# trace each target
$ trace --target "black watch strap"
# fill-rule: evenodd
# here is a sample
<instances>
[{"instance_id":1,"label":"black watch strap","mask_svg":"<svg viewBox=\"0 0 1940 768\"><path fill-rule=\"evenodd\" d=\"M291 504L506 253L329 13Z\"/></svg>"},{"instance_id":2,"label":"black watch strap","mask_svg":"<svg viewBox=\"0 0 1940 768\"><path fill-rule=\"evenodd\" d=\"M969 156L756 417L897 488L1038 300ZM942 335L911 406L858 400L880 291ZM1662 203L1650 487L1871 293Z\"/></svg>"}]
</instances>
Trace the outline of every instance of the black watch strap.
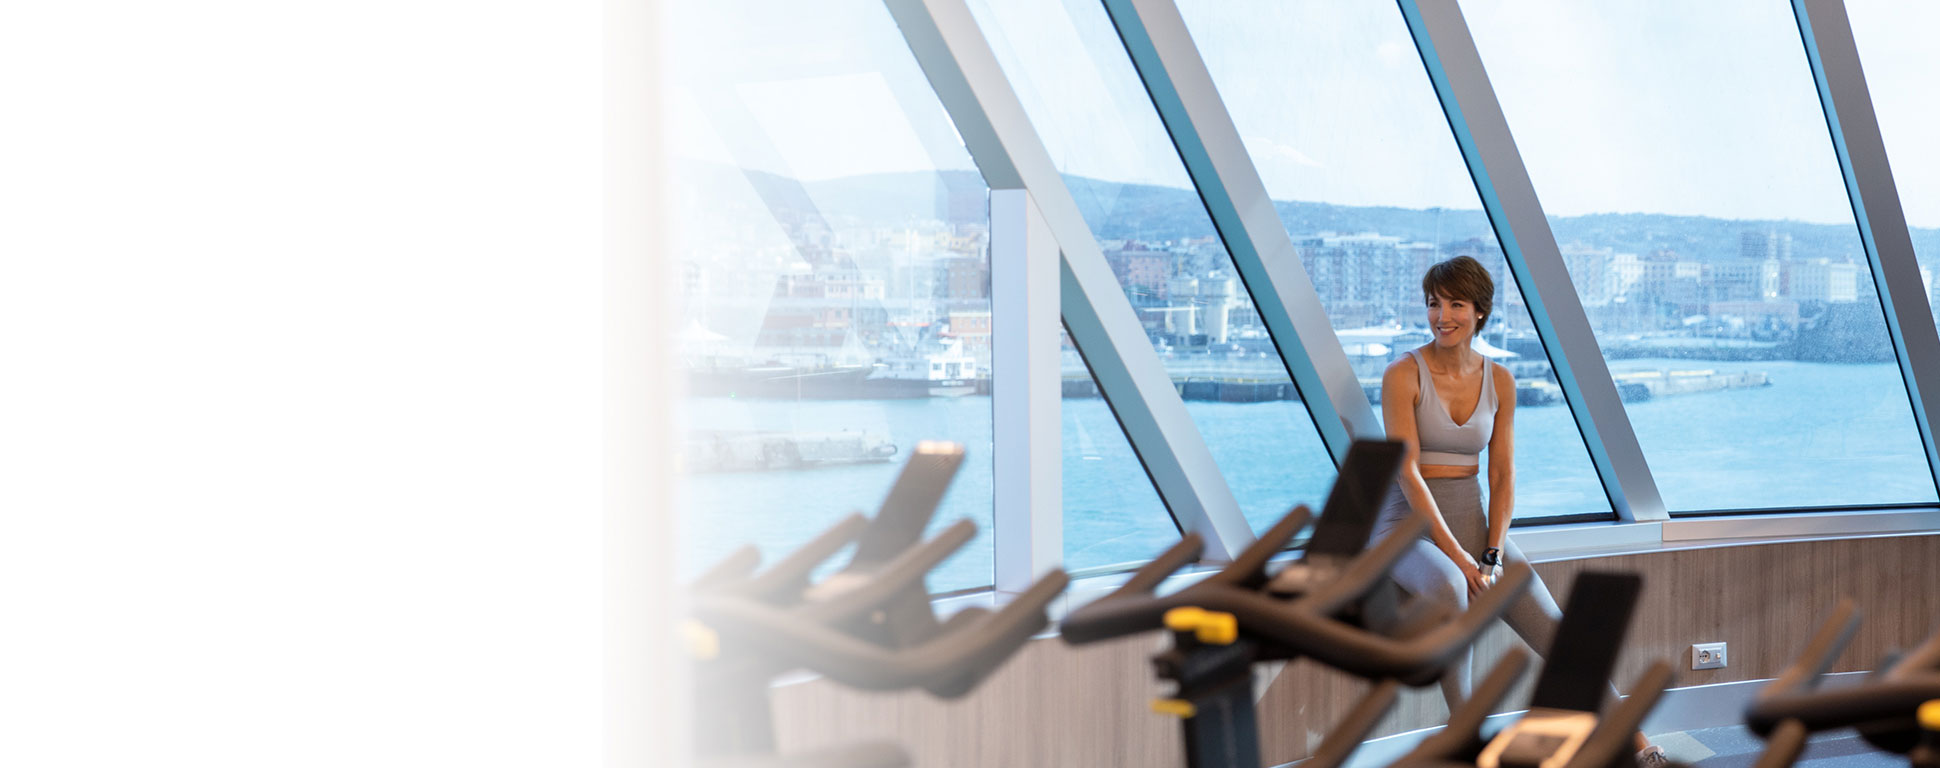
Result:
<instances>
[{"instance_id":1,"label":"black watch strap","mask_svg":"<svg viewBox=\"0 0 1940 768\"><path fill-rule=\"evenodd\" d=\"M1481 564L1489 566L1496 566L1501 564L1501 550L1495 547L1491 547L1485 550L1481 559Z\"/></svg>"}]
</instances>

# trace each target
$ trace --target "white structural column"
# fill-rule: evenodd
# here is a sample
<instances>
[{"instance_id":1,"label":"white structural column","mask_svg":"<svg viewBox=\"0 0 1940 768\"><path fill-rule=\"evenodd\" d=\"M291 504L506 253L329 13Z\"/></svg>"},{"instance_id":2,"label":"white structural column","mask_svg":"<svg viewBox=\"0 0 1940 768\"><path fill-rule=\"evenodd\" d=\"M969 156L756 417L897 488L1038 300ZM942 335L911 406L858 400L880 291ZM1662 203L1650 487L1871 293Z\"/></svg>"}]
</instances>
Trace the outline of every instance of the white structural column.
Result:
<instances>
[{"instance_id":1,"label":"white structural column","mask_svg":"<svg viewBox=\"0 0 1940 768\"><path fill-rule=\"evenodd\" d=\"M1930 467L1940 484L1940 460L1927 407L1940 401L1940 333L1936 328L1850 25L1843 0L1794 0L1793 6L1882 307Z\"/></svg>"},{"instance_id":2,"label":"white structural column","mask_svg":"<svg viewBox=\"0 0 1940 768\"><path fill-rule=\"evenodd\" d=\"M1255 538L1200 434L1067 187L963 0L884 0L906 40L991 189L1028 189L1061 251L1061 312L1066 328L1086 358L1093 375L1178 527L1205 536L1207 560L1227 560Z\"/></svg>"},{"instance_id":3,"label":"white structural column","mask_svg":"<svg viewBox=\"0 0 1940 768\"><path fill-rule=\"evenodd\" d=\"M1173 0L1103 0L1106 7L1251 297L1335 462L1343 460L1353 437L1380 437L1384 432L1335 332L1289 236Z\"/></svg>"},{"instance_id":4,"label":"white structural column","mask_svg":"<svg viewBox=\"0 0 1940 768\"><path fill-rule=\"evenodd\" d=\"M678 486L675 416L680 390L674 371L675 280L665 252L663 111L665 104L660 65L661 12L654 3L607 0L604 34L604 100L603 421L604 765L609 768L684 767L692 763L691 679L686 650L678 645L674 618L687 610L676 571L678 535L675 504Z\"/></svg>"},{"instance_id":5,"label":"white structural column","mask_svg":"<svg viewBox=\"0 0 1940 768\"><path fill-rule=\"evenodd\" d=\"M1061 411L1059 257L1057 243L1027 190L999 189L990 192L990 249L993 368L992 388L994 487L995 590L1014 593L1028 589L1038 576L1062 563Z\"/></svg>"},{"instance_id":6,"label":"white structural column","mask_svg":"<svg viewBox=\"0 0 1940 768\"><path fill-rule=\"evenodd\" d=\"M1625 521L1660 521L1669 518L1607 366L1456 0L1397 0L1509 263L1615 513Z\"/></svg>"}]
</instances>

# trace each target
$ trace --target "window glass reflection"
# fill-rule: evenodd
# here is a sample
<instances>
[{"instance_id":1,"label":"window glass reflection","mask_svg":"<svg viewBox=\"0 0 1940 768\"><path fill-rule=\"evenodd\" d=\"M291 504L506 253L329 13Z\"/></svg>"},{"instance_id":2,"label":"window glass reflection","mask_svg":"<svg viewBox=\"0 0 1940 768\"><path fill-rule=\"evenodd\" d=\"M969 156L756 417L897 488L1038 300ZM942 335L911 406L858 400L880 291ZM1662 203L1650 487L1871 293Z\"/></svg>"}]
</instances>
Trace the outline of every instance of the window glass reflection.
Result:
<instances>
[{"instance_id":1,"label":"window glass reflection","mask_svg":"<svg viewBox=\"0 0 1940 768\"><path fill-rule=\"evenodd\" d=\"M970 0L972 12L1068 186L1249 522L1259 531L1280 518L1293 504L1318 502L1331 485L1335 470L1271 340L1102 5L1092 0Z\"/></svg>"},{"instance_id":2,"label":"window glass reflection","mask_svg":"<svg viewBox=\"0 0 1940 768\"><path fill-rule=\"evenodd\" d=\"M1106 401L1101 396L1088 366L1066 336L1062 349L1063 537L1066 569L1076 571L1136 563L1151 559L1178 541L1181 536Z\"/></svg>"},{"instance_id":3,"label":"window glass reflection","mask_svg":"<svg viewBox=\"0 0 1940 768\"><path fill-rule=\"evenodd\" d=\"M683 570L691 575L742 544L757 544L769 560L786 553L851 511L875 512L910 450L921 439L964 442L968 453L931 530L968 516L979 524L980 536L932 573L928 586L939 591L990 585L992 502L987 190L884 6L867 0L813 4L736 0L670 6L669 44L673 221L680 222L675 250L683 305L678 342L689 395L684 407Z\"/></svg>"}]
</instances>

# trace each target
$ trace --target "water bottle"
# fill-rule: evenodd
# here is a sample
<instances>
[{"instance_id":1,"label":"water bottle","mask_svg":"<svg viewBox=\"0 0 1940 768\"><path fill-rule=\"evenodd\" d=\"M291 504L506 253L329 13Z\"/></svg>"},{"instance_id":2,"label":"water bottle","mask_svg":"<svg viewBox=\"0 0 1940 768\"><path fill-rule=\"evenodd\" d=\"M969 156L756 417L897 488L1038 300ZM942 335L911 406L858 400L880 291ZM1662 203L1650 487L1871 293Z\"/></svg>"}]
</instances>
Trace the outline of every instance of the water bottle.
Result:
<instances>
[{"instance_id":1,"label":"water bottle","mask_svg":"<svg viewBox=\"0 0 1940 768\"><path fill-rule=\"evenodd\" d=\"M1492 547L1485 551L1478 565L1481 572L1484 587L1492 587L1502 575L1503 570L1500 549Z\"/></svg>"}]
</instances>

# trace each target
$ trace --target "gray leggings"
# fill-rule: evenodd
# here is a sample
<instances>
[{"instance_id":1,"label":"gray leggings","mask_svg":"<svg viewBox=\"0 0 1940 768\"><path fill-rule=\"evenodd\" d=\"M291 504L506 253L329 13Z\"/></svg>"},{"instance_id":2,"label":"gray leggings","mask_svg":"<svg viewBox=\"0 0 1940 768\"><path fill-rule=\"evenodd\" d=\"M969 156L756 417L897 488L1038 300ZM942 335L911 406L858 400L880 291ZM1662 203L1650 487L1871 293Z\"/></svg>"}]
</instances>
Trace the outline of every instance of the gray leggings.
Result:
<instances>
[{"instance_id":1,"label":"gray leggings","mask_svg":"<svg viewBox=\"0 0 1940 768\"><path fill-rule=\"evenodd\" d=\"M1411 550L1405 553L1392 571L1392 578L1411 595L1451 604L1464 611L1468 608L1467 582L1457 565L1426 536L1415 541ZM1488 521L1479 477L1425 480L1428 488L1457 543L1478 561L1486 548ZM1527 591L1511 604L1503 619L1535 652L1545 656L1560 620L1561 610L1540 577L1533 578ZM1465 650L1441 679L1442 690L1451 710L1468 696L1471 687L1473 648ZM1378 541L1414 514L1398 484L1390 492L1378 518L1371 541ZM1503 566L1527 560L1514 542L1505 538L1502 548Z\"/></svg>"}]
</instances>

